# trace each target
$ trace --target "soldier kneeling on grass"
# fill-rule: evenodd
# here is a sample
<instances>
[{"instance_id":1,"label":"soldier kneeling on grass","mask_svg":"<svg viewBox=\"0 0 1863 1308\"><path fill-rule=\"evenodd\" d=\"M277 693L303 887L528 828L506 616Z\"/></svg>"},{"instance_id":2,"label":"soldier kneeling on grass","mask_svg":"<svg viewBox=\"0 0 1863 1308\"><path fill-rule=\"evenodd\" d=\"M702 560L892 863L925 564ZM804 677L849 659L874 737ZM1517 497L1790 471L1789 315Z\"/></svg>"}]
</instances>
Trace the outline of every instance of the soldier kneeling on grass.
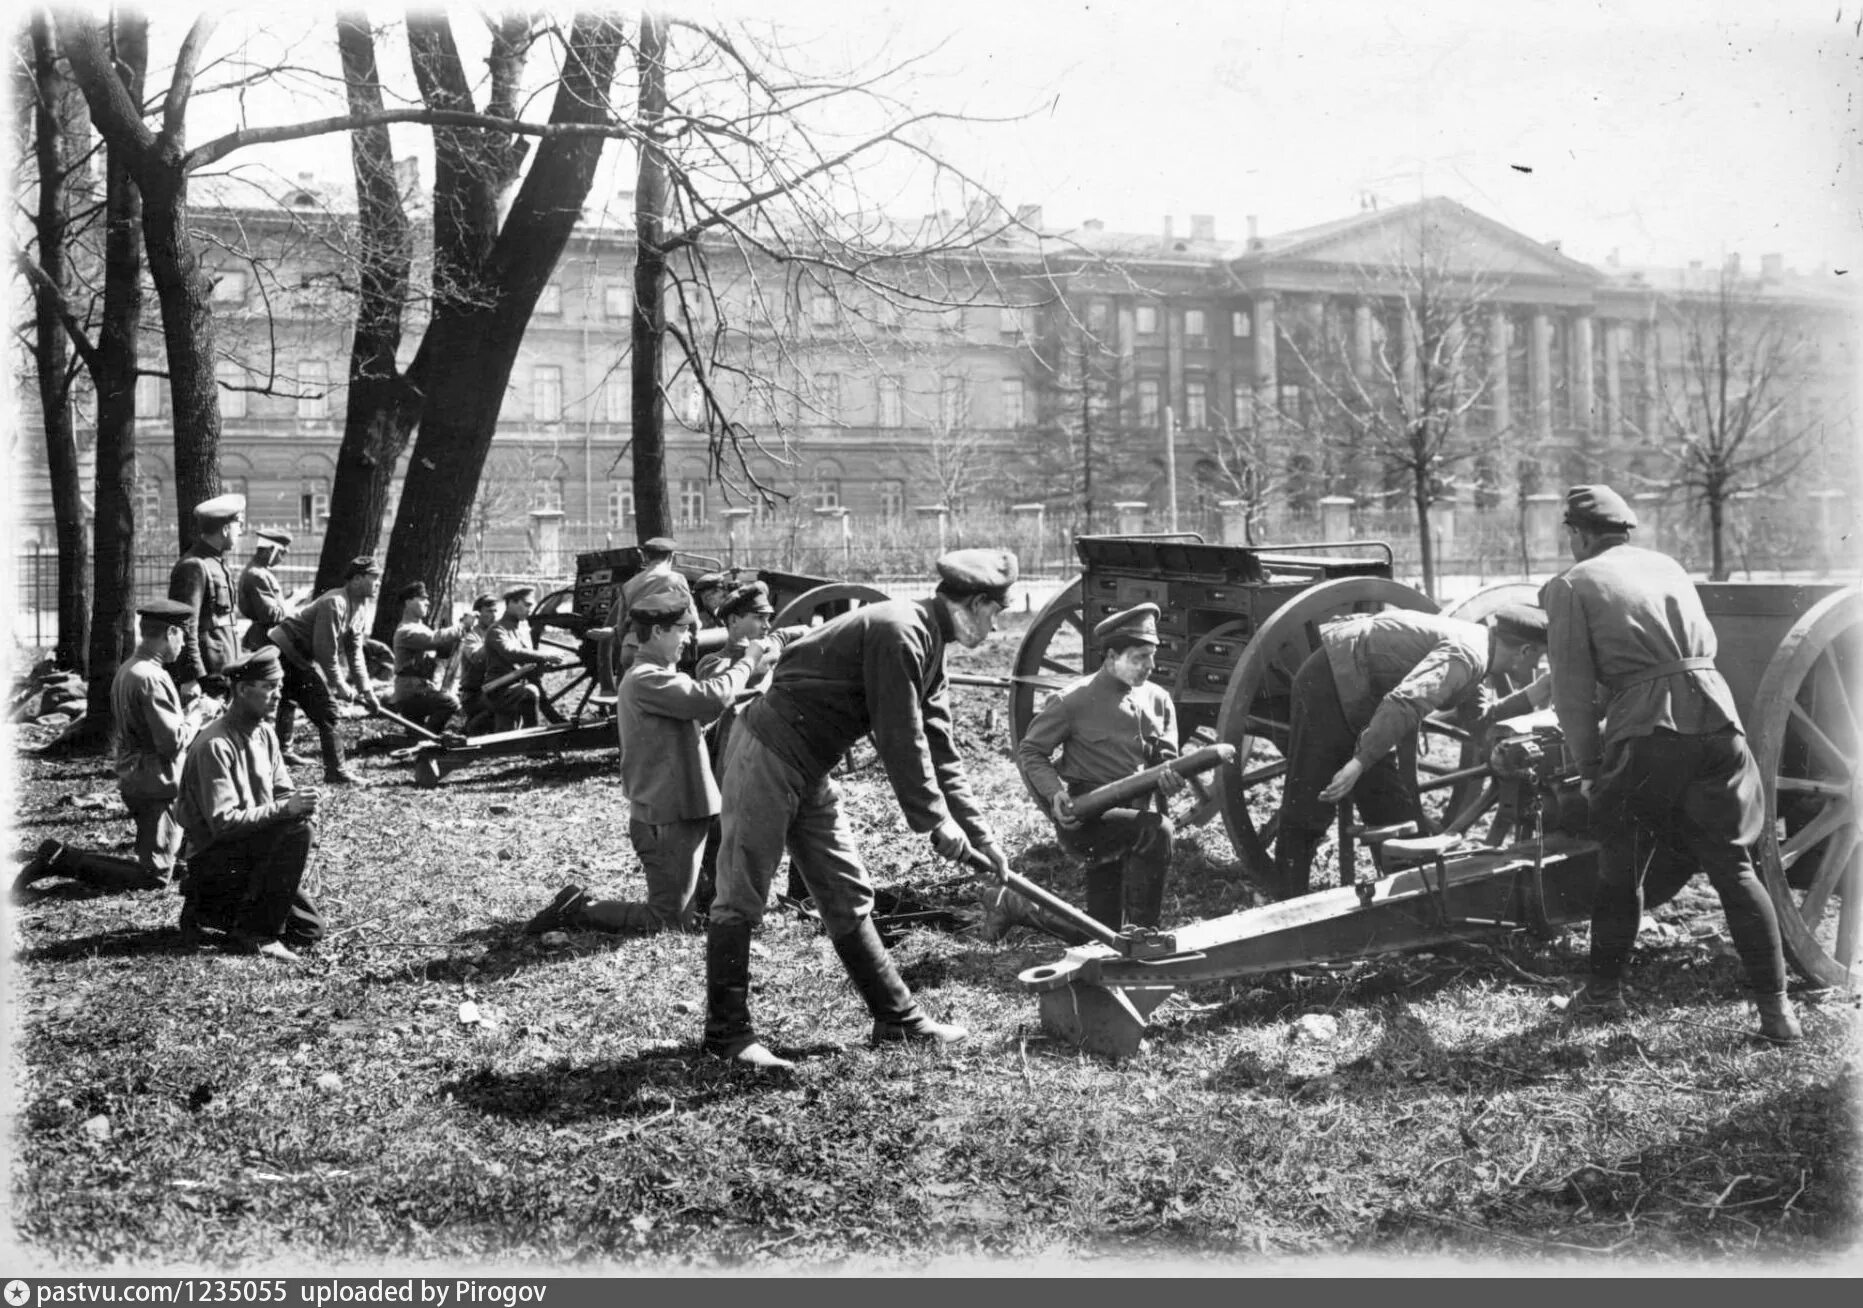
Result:
<instances>
[{"instance_id":1,"label":"soldier kneeling on grass","mask_svg":"<svg viewBox=\"0 0 1863 1308\"><path fill-rule=\"evenodd\" d=\"M276 648L267 647L224 667L232 699L226 712L195 737L183 767L175 816L183 831L187 871L181 883L183 906L180 925L184 942L195 942L202 927L223 931L236 943L280 961L297 961L295 950L322 938L325 924L300 886L313 841L312 821L318 806L318 791L296 789L287 771L271 721L281 699L283 676Z\"/></svg>"},{"instance_id":2,"label":"soldier kneeling on grass","mask_svg":"<svg viewBox=\"0 0 1863 1308\"><path fill-rule=\"evenodd\" d=\"M749 638L733 658L702 682L680 671L677 665L699 622L689 596L669 589L637 601L628 613L637 640L636 655L619 685L616 706L623 788L630 805L629 836L647 878L647 902L590 901L581 886L567 886L525 928L531 934L572 927L623 932L687 931L695 926L693 905L706 838L720 809L720 793L708 760L701 728L728 709L759 667L770 642Z\"/></svg>"}]
</instances>

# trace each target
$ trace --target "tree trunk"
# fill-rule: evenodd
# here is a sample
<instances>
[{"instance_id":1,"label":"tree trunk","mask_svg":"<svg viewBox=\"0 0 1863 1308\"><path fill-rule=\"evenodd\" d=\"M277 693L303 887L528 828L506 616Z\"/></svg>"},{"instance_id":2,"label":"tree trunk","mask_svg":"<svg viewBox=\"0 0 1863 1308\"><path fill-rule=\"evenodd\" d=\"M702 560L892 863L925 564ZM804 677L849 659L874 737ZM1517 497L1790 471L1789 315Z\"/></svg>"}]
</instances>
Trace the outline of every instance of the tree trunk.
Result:
<instances>
[{"instance_id":1,"label":"tree trunk","mask_svg":"<svg viewBox=\"0 0 1863 1308\"><path fill-rule=\"evenodd\" d=\"M134 401L141 309L140 195L132 179L125 144L106 144L105 263L103 314L97 339L98 365L94 377L98 400L94 512L94 567L86 712L79 731L63 743L100 746L108 741L113 718L111 688L121 660L135 642L133 596L136 547L134 496L137 454ZM115 20L114 55L125 76L130 94L140 101L147 61L147 19L127 11Z\"/></svg>"},{"instance_id":2,"label":"tree trunk","mask_svg":"<svg viewBox=\"0 0 1863 1308\"><path fill-rule=\"evenodd\" d=\"M388 128L380 126L351 133L351 155L358 196L359 293L349 365L345 428L331 493L330 512L314 584L318 593L338 585L347 560L376 551L396 467L419 413L418 397L395 362L403 333L402 312L410 282L412 239L396 176ZM337 16L338 41L352 114L378 112L384 107L368 16L346 11Z\"/></svg>"},{"instance_id":3,"label":"tree trunk","mask_svg":"<svg viewBox=\"0 0 1863 1308\"><path fill-rule=\"evenodd\" d=\"M1717 490L1710 490L1707 497L1710 543L1710 581L1727 581L1728 575L1723 537L1725 506L1723 493Z\"/></svg>"},{"instance_id":4,"label":"tree trunk","mask_svg":"<svg viewBox=\"0 0 1863 1308\"><path fill-rule=\"evenodd\" d=\"M637 254L632 325L631 449L637 541L671 533L672 518L666 470L665 409L662 392L665 315L664 292L665 258L662 246L668 201L668 185L664 155L655 147L638 150L635 214ZM638 75L638 125L646 138L656 140L666 109L665 68L665 18L649 12L641 18L636 60Z\"/></svg>"},{"instance_id":5,"label":"tree trunk","mask_svg":"<svg viewBox=\"0 0 1863 1308\"><path fill-rule=\"evenodd\" d=\"M87 664L90 598L88 541L83 517L78 450L70 403L71 347L59 315L60 303L68 299L69 281L67 252L69 196L65 152L66 134L80 124L81 99L59 71L47 15L41 10L32 17L30 39L34 92L30 109L38 193L34 223L45 286L35 286L33 351L47 457L58 553L58 634L53 656L56 667L83 672Z\"/></svg>"},{"instance_id":6,"label":"tree trunk","mask_svg":"<svg viewBox=\"0 0 1863 1308\"><path fill-rule=\"evenodd\" d=\"M601 136L564 136L544 140L486 260L473 301L443 319L438 307L409 375L426 398L390 540L382 589L387 594L418 578L443 593L449 591L476 490L496 429L508 379L532 311L578 218L604 144ZM552 113L553 122L605 122L611 117L606 102L620 47L620 29L606 17L584 15L575 19ZM378 639L390 639L397 615L381 604L373 628ZM443 202L436 183L436 209Z\"/></svg>"},{"instance_id":7,"label":"tree trunk","mask_svg":"<svg viewBox=\"0 0 1863 1308\"><path fill-rule=\"evenodd\" d=\"M1419 527L1419 560L1423 592L1434 600L1436 591L1436 568L1435 551L1429 511L1431 503L1431 475L1427 466L1413 467L1413 499Z\"/></svg>"}]
</instances>

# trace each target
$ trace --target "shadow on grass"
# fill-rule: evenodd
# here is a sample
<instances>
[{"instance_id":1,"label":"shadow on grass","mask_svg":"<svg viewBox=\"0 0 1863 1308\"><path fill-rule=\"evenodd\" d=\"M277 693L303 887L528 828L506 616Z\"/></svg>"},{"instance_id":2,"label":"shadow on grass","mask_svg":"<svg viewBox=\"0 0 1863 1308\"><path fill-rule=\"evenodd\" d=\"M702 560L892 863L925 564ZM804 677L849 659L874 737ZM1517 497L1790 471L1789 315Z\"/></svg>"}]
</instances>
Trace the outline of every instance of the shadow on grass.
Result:
<instances>
[{"instance_id":1,"label":"shadow on grass","mask_svg":"<svg viewBox=\"0 0 1863 1308\"><path fill-rule=\"evenodd\" d=\"M87 810L71 806L38 816L16 818L13 825L17 828L93 826L99 824L129 825L131 820L128 814L120 809L113 811L107 809Z\"/></svg>"},{"instance_id":2,"label":"shadow on grass","mask_svg":"<svg viewBox=\"0 0 1863 1308\"><path fill-rule=\"evenodd\" d=\"M551 1067L508 1074L483 1069L437 1087L461 1105L495 1117L517 1120L546 1120L562 1124L593 1119L648 1119L741 1097L794 1087L797 1079L793 1072L760 1072L711 1057L695 1048L650 1051L588 1068ZM801 1046L771 1045L773 1052L804 1065L809 1059L841 1057L846 1051L839 1043Z\"/></svg>"},{"instance_id":3,"label":"shadow on grass","mask_svg":"<svg viewBox=\"0 0 1863 1308\"><path fill-rule=\"evenodd\" d=\"M194 955L196 947L183 944L178 927L172 925L159 928L102 932L23 949L15 957L20 962L52 962L94 958L131 957L159 954Z\"/></svg>"}]
</instances>

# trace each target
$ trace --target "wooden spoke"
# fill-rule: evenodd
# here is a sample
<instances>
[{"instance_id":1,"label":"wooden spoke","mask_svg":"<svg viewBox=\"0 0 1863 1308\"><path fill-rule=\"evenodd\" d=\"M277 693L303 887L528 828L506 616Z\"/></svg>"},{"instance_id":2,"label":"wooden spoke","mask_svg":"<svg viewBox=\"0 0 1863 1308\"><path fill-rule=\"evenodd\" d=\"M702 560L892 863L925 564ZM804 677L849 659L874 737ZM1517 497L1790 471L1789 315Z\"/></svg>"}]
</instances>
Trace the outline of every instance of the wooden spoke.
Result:
<instances>
[{"instance_id":1,"label":"wooden spoke","mask_svg":"<svg viewBox=\"0 0 1863 1308\"><path fill-rule=\"evenodd\" d=\"M1841 799L1846 797L1851 793L1848 785L1816 779L1781 776L1776 779L1777 788L1782 791L1789 791L1821 794Z\"/></svg>"},{"instance_id":2,"label":"wooden spoke","mask_svg":"<svg viewBox=\"0 0 1863 1308\"><path fill-rule=\"evenodd\" d=\"M1848 804L1833 804L1826 807L1804 826L1789 836L1780 850L1782 868L1789 869L1805 852L1821 843L1832 834L1856 819Z\"/></svg>"},{"instance_id":3,"label":"wooden spoke","mask_svg":"<svg viewBox=\"0 0 1863 1308\"><path fill-rule=\"evenodd\" d=\"M1812 718L1801 704L1794 702L1790 710L1791 721L1799 732L1840 776L1848 776L1854 773L1857 764L1841 750Z\"/></svg>"},{"instance_id":4,"label":"wooden spoke","mask_svg":"<svg viewBox=\"0 0 1863 1308\"><path fill-rule=\"evenodd\" d=\"M1836 856L1825 859L1800 905L1800 913L1807 922L1814 923L1822 919L1829 896L1849 870L1859 842L1858 833L1853 829L1846 829L1834 848Z\"/></svg>"},{"instance_id":5,"label":"wooden spoke","mask_svg":"<svg viewBox=\"0 0 1863 1308\"><path fill-rule=\"evenodd\" d=\"M1836 664L1836 650L1834 646L1825 650L1814 669L1817 684L1828 688L1829 699L1834 708L1827 716L1830 721L1843 723L1850 728L1851 745L1854 749L1857 739L1857 717L1842 675Z\"/></svg>"},{"instance_id":6,"label":"wooden spoke","mask_svg":"<svg viewBox=\"0 0 1863 1308\"><path fill-rule=\"evenodd\" d=\"M1859 882L1862 878L1849 876L1840 910L1834 959L1847 970L1854 966L1858 957L1859 924L1863 919L1863 893L1860 893Z\"/></svg>"}]
</instances>

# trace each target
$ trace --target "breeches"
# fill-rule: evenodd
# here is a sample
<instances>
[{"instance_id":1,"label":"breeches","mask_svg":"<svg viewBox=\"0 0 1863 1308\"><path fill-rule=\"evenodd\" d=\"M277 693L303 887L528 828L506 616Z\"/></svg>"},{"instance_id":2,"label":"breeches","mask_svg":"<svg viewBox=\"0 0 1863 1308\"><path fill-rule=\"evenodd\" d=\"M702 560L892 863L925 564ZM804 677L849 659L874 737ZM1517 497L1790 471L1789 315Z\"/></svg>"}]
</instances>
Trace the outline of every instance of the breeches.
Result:
<instances>
[{"instance_id":1,"label":"breeches","mask_svg":"<svg viewBox=\"0 0 1863 1308\"><path fill-rule=\"evenodd\" d=\"M237 930L265 939L281 939L287 944L305 944L324 935L324 923L312 903L299 889L313 841L313 830L308 820L279 821L242 839L217 843L191 857L182 891L203 925L223 930Z\"/></svg>"},{"instance_id":2,"label":"breeches","mask_svg":"<svg viewBox=\"0 0 1863 1308\"><path fill-rule=\"evenodd\" d=\"M335 700L322 676L313 670L295 665L288 656L280 659L283 675L282 697L286 700L297 705L307 719L321 731L333 730L338 719Z\"/></svg>"},{"instance_id":3,"label":"breeches","mask_svg":"<svg viewBox=\"0 0 1863 1308\"><path fill-rule=\"evenodd\" d=\"M1288 756L1289 768L1284 778L1280 817L1280 829L1324 833L1335 817L1336 807L1317 798L1336 772L1354 757L1358 734L1347 722L1328 658L1322 648L1305 659L1293 681ZM1399 822L1417 816L1397 767L1395 755L1388 755L1365 770L1351 794L1362 820L1375 826Z\"/></svg>"},{"instance_id":4,"label":"breeches","mask_svg":"<svg viewBox=\"0 0 1863 1308\"><path fill-rule=\"evenodd\" d=\"M832 781L826 776L811 779L772 751L749 729L733 730L727 745L721 786L724 796L716 891L709 918L714 925L757 924L763 916L773 876L787 851L809 892L830 938L838 938L858 928L872 911L873 891Z\"/></svg>"},{"instance_id":5,"label":"breeches","mask_svg":"<svg viewBox=\"0 0 1863 1308\"><path fill-rule=\"evenodd\" d=\"M172 872L182 841L182 832L172 817L174 800L165 799L125 800L135 822L137 862L142 871L163 880Z\"/></svg>"}]
</instances>

